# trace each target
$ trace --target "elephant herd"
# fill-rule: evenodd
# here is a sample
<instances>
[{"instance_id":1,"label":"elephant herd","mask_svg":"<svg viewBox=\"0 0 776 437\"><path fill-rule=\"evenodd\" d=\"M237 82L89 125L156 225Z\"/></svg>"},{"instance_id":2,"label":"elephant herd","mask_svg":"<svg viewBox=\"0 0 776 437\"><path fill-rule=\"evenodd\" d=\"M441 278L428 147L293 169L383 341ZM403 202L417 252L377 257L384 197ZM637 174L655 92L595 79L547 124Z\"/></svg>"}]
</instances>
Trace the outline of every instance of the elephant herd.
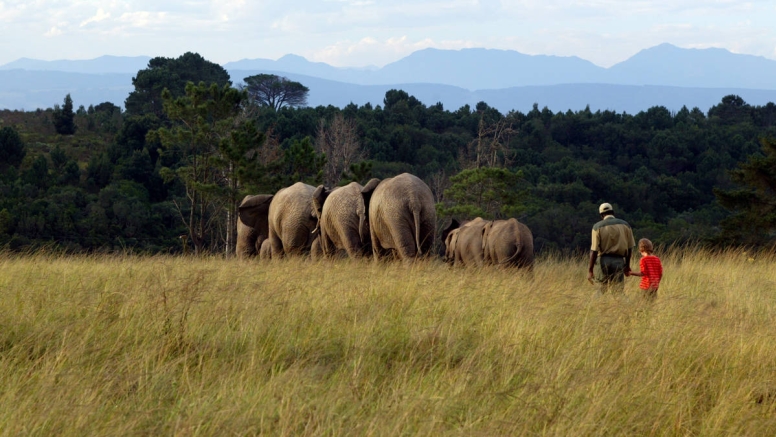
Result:
<instances>
[{"instance_id":1,"label":"elephant herd","mask_svg":"<svg viewBox=\"0 0 776 437\"><path fill-rule=\"evenodd\" d=\"M436 230L436 214L434 197L429 187L418 177L405 173L394 177L383 179L372 179L364 186L355 182L331 189L323 186L314 187L300 182L280 190L276 194L246 196L240 205L237 223L237 256L243 258L258 255L262 260L309 252L314 260L347 254L351 258L372 256L377 259L393 256L403 260L432 255ZM533 238L529 228L514 219L490 221L477 218L462 224L454 220L441 234L445 244L445 260L455 265L479 266L491 264L533 268Z\"/></svg>"}]
</instances>

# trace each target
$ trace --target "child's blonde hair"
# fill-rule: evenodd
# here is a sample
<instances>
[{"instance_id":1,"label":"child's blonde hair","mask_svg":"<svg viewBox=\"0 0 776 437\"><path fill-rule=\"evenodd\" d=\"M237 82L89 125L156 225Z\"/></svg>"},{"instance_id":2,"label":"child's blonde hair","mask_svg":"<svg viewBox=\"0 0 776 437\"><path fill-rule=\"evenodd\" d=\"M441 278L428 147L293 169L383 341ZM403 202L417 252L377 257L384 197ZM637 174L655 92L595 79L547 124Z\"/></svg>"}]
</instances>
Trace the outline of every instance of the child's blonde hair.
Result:
<instances>
[{"instance_id":1,"label":"child's blonde hair","mask_svg":"<svg viewBox=\"0 0 776 437\"><path fill-rule=\"evenodd\" d=\"M654 249L653 243L649 240L649 239L643 238L639 241L638 247L640 252L645 252L649 254L653 253Z\"/></svg>"}]
</instances>

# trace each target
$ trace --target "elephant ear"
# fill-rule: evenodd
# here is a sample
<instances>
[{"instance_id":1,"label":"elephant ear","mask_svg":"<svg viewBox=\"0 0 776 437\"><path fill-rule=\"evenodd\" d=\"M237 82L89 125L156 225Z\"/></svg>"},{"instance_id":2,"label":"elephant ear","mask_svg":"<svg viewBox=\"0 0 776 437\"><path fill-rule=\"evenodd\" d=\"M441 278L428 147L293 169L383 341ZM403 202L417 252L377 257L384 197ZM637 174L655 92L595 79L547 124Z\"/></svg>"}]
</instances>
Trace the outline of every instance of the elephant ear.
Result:
<instances>
[{"instance_id":1,"label":"elephant ear","mask_svg":"<svg viewBox=\"0 0 776 437\"><path fill-rule=\"evenodd\" d=\"M249 195L244 198L238 208L238 215L241 221L246 225L252 228L258 228L262 222L266 222L269 208L274 195Z\"/></svg>"},{"instance_id":2,"label":"elephant ear","mask_svg":"<svg viewBox=\"0 0 776 437\"><path fill-rule=\"evenodd\" d=\"M312 201L313 215L319 220L322 214L322 209L324 204L327 197L330 192L324 185L319 185L314 192L312 197Z\"/></svg>"},{"instance_id":3,"label":"elephant ear","mask_svg":"<svg viewBox=\"0 0 776 437\"><path fill-rule=\"evenodd\" d=\"M374 191L380 183L380 179L373 178L362 188L361 192L364 200L365 214L368 215L370 201L372 195Z\"/></svg>"},{"instance_id":4,"label":"elephant ear","mask_svg":"<svg viewBox=\"0 0 776 437\"><path fill-rule=\"evenodd\" d=\"M441 237L442 241L446 241L448 235L455 229L459 228L461 225L459 221L454 218L453 218L448 226L445 227L442 231Z\"/></svg>"}]
</instances>

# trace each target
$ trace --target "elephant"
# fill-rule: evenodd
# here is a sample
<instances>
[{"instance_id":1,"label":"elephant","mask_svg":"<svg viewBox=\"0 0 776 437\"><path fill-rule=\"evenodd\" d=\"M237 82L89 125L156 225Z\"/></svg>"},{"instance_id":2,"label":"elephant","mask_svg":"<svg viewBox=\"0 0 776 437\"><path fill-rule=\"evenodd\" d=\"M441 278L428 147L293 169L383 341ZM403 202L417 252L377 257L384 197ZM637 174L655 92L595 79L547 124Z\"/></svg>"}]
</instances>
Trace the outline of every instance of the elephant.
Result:
<instances>
[{"instance_id":1,"label":"elephant","mask_svg":"<svg viewBox=\"0 0 776 437\"><path fill-rule=\"evenodd\" d=\"M482 233L482 247L485 263L507 266L523 267L532 270L534 262L533 236L529 228L512 217L507 220L500 220L489 222L484 226Z\"/></svg>"},{"instance_id":2,"label":"elephant","mask_svg":"<svg viewBox=\"0 0 776 437\"><path fill-rule=\"evenodd\" d=\"M455 264L456 258L456 250L458 235L460 228L456 228L444 233L445 237L443 261L453 264Z\"/></svg>"},{"instance_id":3,"label":"elephant","mask_svg":"<svg viewBox=\"0 0 776 437\"><path fill-rule=\"evenodd\" d=\"M351 182L350 184L330 190L321 185L315 190L312 199L314 213L318 218L318 225L320 244L323 257L330 257L340 250L345 250L350 258L357 258L371 254L371 241L365 207L361 192L363 186L356 182Z\"/></svg>"},{"instance_id":4,"label":"elephant","mask_svg":"<svg viewBox=\"0 0 776 437\"><path fill-rule=\"evenodd\" d=\"M274 195L265 195L249 195L244 198L238 207L237 230L236 253L239 259L244 259L258 254L263 243L267 239L269 234L268 227L268 211Z\"/></svg>"},{"instance_id":5,"label":"elephant","mask_svg":"<svg viewBox=\"0 0 776 437\"><path fill-rule=\"evenodd\" d=\"M279 190L270 204L268 215L269 219L269 239L271 258L281 258L286 255L294 255L309 252L314 238L312 233L315 229L317 221L312 210L312 195L316 188L298 181L294 185Z\"/></svg>"},{"instance_id":6,"label":"elephant","mask_svg":"<svg viewBox=\"0 0 776 437\"><path fill-rule=\"evenodd\" d=\"M271 259L271 245L269 240L268 238L263 241L263 242L260 247L259 254L259 259L262 260L267 260Z\"/></svg>"},{"instance_id":7,"label":"elephant","mask_svg":"<svg viewBox=\"0 0 776 437\"><path fill-rule=\"evenodd\" d=\"M311 257L313 261L320 260L324 258L324 254L323 250L321 246L321 240L319 234L313 241L311 245Z\"/></svg>"},{"instance_id":8,"label":"elephant","mask_svg":"<svg viewBox=\"0 0 776 437\"><path fill-rule=\"evenodd\" d=\"M418 257L430 254L434 244L436 221L436 215L434 197L429 187L419 178L406 172L392 178L370 180L361 191L368 222L373 255L376 261L393 251L398 258L406 261Z\"/></svg>"},{"instance_id":9,"label":"elephant","mask_svg":"<svg viewBox=\"0 0 776 437\"><path fill-rule=\"evenodd\" d=\"M484 265L483 234L485 226L491 222L478 217L470 221L465 222L455 229L453 229L447 234L445 257L447 261L457 265L482 267Z\"/></svg>"}]
</instances>

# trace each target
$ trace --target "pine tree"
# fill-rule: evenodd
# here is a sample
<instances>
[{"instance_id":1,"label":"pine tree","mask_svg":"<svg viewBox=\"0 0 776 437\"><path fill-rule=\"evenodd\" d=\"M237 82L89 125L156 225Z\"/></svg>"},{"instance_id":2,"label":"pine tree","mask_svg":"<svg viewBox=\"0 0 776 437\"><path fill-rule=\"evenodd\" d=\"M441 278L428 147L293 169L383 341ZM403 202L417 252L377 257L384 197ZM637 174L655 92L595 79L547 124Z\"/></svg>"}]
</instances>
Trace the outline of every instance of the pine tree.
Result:
<instances>
[{"instance_id":1,"label":"pine tree","mask_svg":"<svg viewBox=\"0 0 776 437\"><path fill-rule=\"evenodd\" d=\"M61 108L57 105L54 109L53 114L53 122L57 133L61 135L71 135L75 133L76 127L74 120L73 102L70 94L67 94L64 100L64 104Z\"/></svg>"},{"instance_id":2,"label":"pine tree","mask_svg":"<svg viewBox=\"0 0 776 437\"><path fill-rule=\"evenodd\" d=\"M228 84L220 87L217 83L196 85L190 82L186 86L185 96L177 98L167 89L162 94L165 114L173 124L171 128L161 128L150 134L159 139L166 153L176 155L182 158L174 168L162 168L160 173L168 182L177 179L185 188L185 197L173 201L197 253L201 253L209 246L214 249L223 240L227 255L234 253L236 210L238 200L242 198L240 190L245 183L261 177L262 170L258 162L258 150L266 139L253 122L240 117L241 103L246 97L245 93L232 88Z\"/></svg>"}]
</instances>

